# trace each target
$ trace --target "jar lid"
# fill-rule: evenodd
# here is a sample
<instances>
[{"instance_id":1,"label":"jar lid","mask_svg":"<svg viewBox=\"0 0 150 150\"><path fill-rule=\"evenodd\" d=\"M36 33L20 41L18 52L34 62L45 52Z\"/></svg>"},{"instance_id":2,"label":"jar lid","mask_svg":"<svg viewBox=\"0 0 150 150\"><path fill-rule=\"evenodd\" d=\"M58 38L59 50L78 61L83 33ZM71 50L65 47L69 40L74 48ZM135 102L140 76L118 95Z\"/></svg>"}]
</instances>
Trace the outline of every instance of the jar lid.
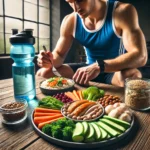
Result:
<instances>
[{"instance_id":1,"label":"jar lid","mask_svg":"<svg viewBox=\"0 0 150 150\"><path fill-rule=\"evenodd\" d=\"M138 90L142 89L146 89L150 88L150 81L147 80L147 81L143 79L128 79L130 78L126 79L126 86L132 89L140 89Z\"/></svg>"},{"instance_id":2,"label":"jar lid","mask_svg":"<svg viewBox=\"0 0 150 150\"><path fill-rule=\"evenodd\" d=\"M9 38L11 39L9 39L11 44L20 44L25 43L26 44L30 44L34 45L35 43L35 38L33 36L33 29L25 29L19 33L18 34L18 29L12 29L12 36Z\"/></svg>"}]
</instances>

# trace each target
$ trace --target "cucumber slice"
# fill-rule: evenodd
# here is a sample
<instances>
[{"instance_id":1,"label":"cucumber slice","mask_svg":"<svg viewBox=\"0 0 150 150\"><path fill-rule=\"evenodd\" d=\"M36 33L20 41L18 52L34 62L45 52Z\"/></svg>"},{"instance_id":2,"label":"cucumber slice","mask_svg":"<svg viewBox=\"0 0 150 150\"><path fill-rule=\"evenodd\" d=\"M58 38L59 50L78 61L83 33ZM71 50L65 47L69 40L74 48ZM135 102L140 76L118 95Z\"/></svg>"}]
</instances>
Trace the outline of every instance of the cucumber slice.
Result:
<instances>
[{"instance_id":1,"label":"cucumber slice","mask_svg":"<svg viewBox=\"0 0 150 150\"><path fill-rule=\"evenodd\" d=\"M130 127L130 123L126 122L127 121L123 121L119 119L118 119L105 115L102 117L105 118L118 124L122 126L126 129L128 129Z\"/></svg>"},{"instance_id":2,"label":"cucumber slice","mask_svg":"<svg viewBox=\"0 0 150 150\"><path fill-rule=\"evenodd\" d=\"M110 136L104 129L100 127L101 126L97 124L97 121L96 123L98 126L101 132L101 140L103 140L107 138L109 136Z\"/></svg>"},{"instance_id":3,"label":"cucumber slice","mask_svg":"<svg viewBox=\"0 0 150 150\"><path fill-rule=\"evenodd\" d=\"M74 142L82 142L84 139L84 135L83 137L84 133L83 135L84 129L82 123L78 122L78 124L77 122L75 128L73 132L72 139Z\"/></svg>"},{"instance_id":4,"label":"cucumber slice","mask_svg":"<svg viewBox=\"0 0 150 150\"><path fill-rule=\"evenodd\" d=\"M122 126L117 123L114 122L110 120L103 118L99 120L101 121L114 129L121 132L125 132L126 129Z\"/></svg>"},{"instance_id":5,"label":"cucumber slice","mask_svg":"<svg viewBox=\"0 0 150 150\"><path fill-rule=\"evenodd\" d=\"M83 134L86 135L88 131L89 127L88 123L84 121L85 122L82 122L83 127L84 129Z\"/></svg>"},{"instance_id":6,"label":"cucumber slice","mask_svg":"<svg viewBox=\"0 0 150 150\"><path fill-rule=\"evenodd\" d=\"M95 122L91 122L91 124L93 127L95 131L95 139L98 141L100 141L101 137L101 131L99 127Z\"/></svg>"},{"instance_id":7,"label":"cucumber slice","mask_svg":"<svg viewBox=\"0 0 150 150\"><path fill-rule=\"evenodd\" d=\"M106 124L100 121L99 121L96 123L102 127L100 128L103 128L111 137L115 137L119 135L120 134L122 133L117 132L117 131L110 127Z\"/></svg>"},{"instance_id":8,"label":"cucumber slice","mask_svg":"<svg viewBox=\"0 0 150 150\"><path fill-rule=\"evenodd\" d=\"M111 137L108 133L107 138L108 139L112 138Z\"/></svg>"},{"instance_id":9,"label":"cucumber slice","mask_svg":"<svg viewBox=\"0 0 150 150\"><path fill-rule=\"evenodd\" d=\"M89 130L86 137L85 138L84 142L94 142L95 140L94 136L95 138L95 131L92 125L90 123L89 125Z\"/></svg>"}]
</instances>

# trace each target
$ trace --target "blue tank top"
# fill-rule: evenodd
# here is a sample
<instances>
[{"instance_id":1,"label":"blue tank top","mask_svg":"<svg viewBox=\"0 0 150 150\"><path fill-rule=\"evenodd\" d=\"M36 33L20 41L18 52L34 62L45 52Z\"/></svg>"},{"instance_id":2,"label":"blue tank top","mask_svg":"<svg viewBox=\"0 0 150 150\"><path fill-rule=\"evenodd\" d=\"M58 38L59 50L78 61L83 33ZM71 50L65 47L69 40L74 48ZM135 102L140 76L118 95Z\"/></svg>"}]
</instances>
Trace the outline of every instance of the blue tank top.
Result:
<instances>
[{"instance_id":1,"label":"blue tank top","mask_svg":"<svg viewBox=\"0 0 150 150\"><path fill-rule=\"evenodd\" d=\"M108 59L112 59L126 52L125 51L123 44L122 39L119 35L118 36L114 25L113 18L113 12L117 4L117 0L116 2L112 1L107 1L107 7L104 19L102 24L99 28L99 29L94 30L90 30L86 28L82 19L80 18L78 14L76 14L76 20L74 32L74 37L78 42L84 46L86 55L86 63L89 64L95 63L97 59L101 59L105 60Z\"/></svg>"}]
</instances>

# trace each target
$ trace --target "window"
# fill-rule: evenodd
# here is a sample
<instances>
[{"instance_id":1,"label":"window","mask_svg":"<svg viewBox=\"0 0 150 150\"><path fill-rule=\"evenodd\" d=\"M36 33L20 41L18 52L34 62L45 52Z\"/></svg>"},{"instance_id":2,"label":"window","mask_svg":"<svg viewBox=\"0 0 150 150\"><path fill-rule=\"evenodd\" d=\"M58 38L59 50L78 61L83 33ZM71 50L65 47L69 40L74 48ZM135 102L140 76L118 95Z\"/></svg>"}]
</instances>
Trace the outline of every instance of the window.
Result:
<instances>
[{"instance_id":1,"label":"window","mask_svg":"<svg viewBox=\"0 0 150 150\"><path fill-rule=\"evenodd\" d=\"M42 45L45 45L49 50L50 48L50 0L0 0L0 56L10 55L10 46L9 39L12 33L11 29L15 28L19 30L19 32L23 30L23 29L30 28L34 29L33 34L33 35L36 39L36 42L34 46L35 48L36 53L38 53L41 48L42 50Z\"/></svg>"}]
</instances>

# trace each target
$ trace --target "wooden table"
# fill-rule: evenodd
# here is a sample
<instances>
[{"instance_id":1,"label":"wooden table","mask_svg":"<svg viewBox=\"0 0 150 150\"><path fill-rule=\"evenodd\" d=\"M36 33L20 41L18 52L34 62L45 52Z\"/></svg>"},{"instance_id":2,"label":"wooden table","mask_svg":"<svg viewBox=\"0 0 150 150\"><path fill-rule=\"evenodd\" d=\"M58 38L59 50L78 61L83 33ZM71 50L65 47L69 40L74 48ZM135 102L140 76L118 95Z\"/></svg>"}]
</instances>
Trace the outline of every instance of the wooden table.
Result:
<instances>
[{"instance_id":1,"label":"wooden table","mask_svg":"<svg viewBox=\"0 0 150 150\"><path fill-rule=\"evenodd\" d=\"M33 129L30 122L30 116L31 112L34 108L36 105L37 100L34 100L30 102L28 110L28 119L22 124L18 126L7 126L3 124L0 121L0 150L15 150L19 149L36 150L63 150L63 149L67 150L66 148L62 148L53 144L49 143L41 138ZM150 150L150 113L148 112L140 112L134 111L135 119L135 124L134 128L130 134L130 135L120 142L100 149L106 150L109 149L114 150L118 149L125 150ZM1 105L9 101L13 100L13 86L12 79L8 79L6 80L1 80L0 83L0 105ZM118 95L119 96L123 99L124 92L123 88L116 87L109 85L94 83L91 82L90 85L94 85L107 91L108 94ZM40 99L45 96L41 93L41 92L39 88L39 82L43 80L42 78L38 78L37 80L36 78L36 85L37 99ZM83 88L83 87L76 85L75 87L78 89Z\"/></svg>"}]
</instances>

